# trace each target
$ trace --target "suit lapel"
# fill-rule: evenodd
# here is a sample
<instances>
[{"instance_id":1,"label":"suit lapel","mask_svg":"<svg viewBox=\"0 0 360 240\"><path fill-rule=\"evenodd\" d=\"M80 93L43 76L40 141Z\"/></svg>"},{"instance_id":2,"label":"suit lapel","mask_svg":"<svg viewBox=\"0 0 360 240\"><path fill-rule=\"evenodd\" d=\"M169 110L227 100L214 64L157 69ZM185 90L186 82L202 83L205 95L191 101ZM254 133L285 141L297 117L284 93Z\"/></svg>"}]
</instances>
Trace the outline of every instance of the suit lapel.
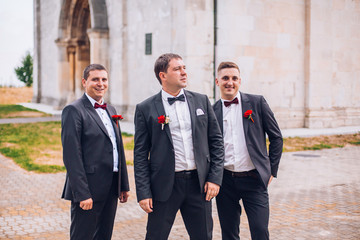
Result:
<instances>
[{"instance_id":1,"label":"suit lapel","mask_svg":"<svg viewBox=\"0 0 360 240\"><path fill-rule=\"evenodd\" d=\"M161 91L155 97L155 102L154 100L155 107L157 111L157 116L166 115L165 110L163 105ZM171 134L170 129L168 125L169 124L165 124L164 129L171 143L172 144L173 144ZM160 125L159 127L161 127ZM157 121L157 118L156 119ZM170 120L171 122L171 119Z\"/></svg>"},{"instance_id":2,"label":"suit lapel","mask_svg":"<svg viewBox=\"0 0 360 240\"><path fill-rule=\"evenodd\" d=\"M223 108L222 110L223 106L221 105L223 105L221 100L219 100L215 103L214 107L214 111L217 118L218 122L219 123L222 134L223 134Z\"/></svg>"},{"instance_id":3,"label":"suit lapel","mask_svg":"<svg viewBox=\"0 0 360 240\"><path fill-rule=\"evenodd\" d=\"M83 103L86 110L89 114L94 120L96 123L104 133L105 135L109 137L108 133L104 125L96 111L89 100L86 96L85 93L82 98Z\"/></svg>"},{"instance_id":4,"label":"suit lapel","mask_svg":"<svg viewBox=\"0 0 360 240\"><path fill-rule=\"evenodd\" d=\"M247 96L244 94L240 92L241 97L242 111L242 118L247 110L252 110L252 107L250 102ZM243 118L243 125L245 137L247 136L247 133L250 121L247 121L247 119Z\"/></svg>"},{"instance_id":5,"label":"suit lapel","mask_svg":"<svg viewBox=\"0 0 360 240\"><path fill-rule=\"evenodd\" d=\"M118 122L118 124L113 120L111 116L114 115L116 115L116 113L112 111L112 109L108 107L107 110L106 108L107 114L108 114L112 124L116 137L116 139L119 146L120 142L120 137L119 133L120 125L119 121L121 120L117 120Z\"/></svg>"},{"instance_id":6,"label":"suit lapel","mask_svg":"<svg viewBox=\"0 0 360 240\"><path fill-rule=\"evenodd\" d=\"M192 135L192 139L195 139L195 123L196 125L195 106L193 96L190 94L185 90L184 91L184 95L185 93L187 103L188 103L190 115L191 121Z\"/></svg>"}]
</instances>

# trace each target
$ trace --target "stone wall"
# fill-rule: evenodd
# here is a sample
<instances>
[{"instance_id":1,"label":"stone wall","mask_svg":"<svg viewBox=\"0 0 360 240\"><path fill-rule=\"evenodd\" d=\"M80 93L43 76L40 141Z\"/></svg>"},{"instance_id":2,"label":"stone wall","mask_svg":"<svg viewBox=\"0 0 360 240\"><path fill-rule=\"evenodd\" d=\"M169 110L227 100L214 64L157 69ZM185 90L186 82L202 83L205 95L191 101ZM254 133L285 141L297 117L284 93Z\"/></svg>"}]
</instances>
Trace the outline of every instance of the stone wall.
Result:
<instances>
[{"instance_id":1,"label":"stone wall","mask_svg":"<svg viewBox=\"0 0 360 240\"><path fill-rule=\"evenodd\" d=\"M75 85L75 94L71 89L69 57L69 49L61 46L62 43L74 45L79 38L68 39L61 34L60 15L65 2L74 6L75 1L36 0L35 3L40 3L40 14L35 15L35 26L39 24L40 30L35 36L35 45L40 47L40 51L35 51L34 88L34 100L62 107L82 94L80 70L88 59L94 61L98 59L109 68L110 88L106 99L116 107L128 120L132 121L136 104L154 94L160 91L161 87L154 75L153 69L154 63L158 56L167 52L175 52L182 56L187 67L188 77L188 89L207 94L212 101L218 99L219 94L214 85L214 68L222 61L234 61L240 66L242 80L241 91L264 95L275 114L281 128L309 127L314 128L360 125L360 0L275 0L271 1L259 0L255 1L241 0L218 0L215 8L213 0L188 0L184 1L158 0L147 1L141 0L99 0L106 8L108 29L89 29L85 32L89 36L90 50L81 50L79 46L75 51L81 51L84 60L77 65ZM145 55L145 36L148 32L152 34L152 55ZM81 0L85 7L87 0Z\"/></svg>"},{"instance_id":2,"label":"stone wall","mask_svg":"<svg viewBox=\"0 0 360 240\"><path fill-rule=\"evenodd\" d=\"M41 0L33 2L39 4L41 15L38 19L40 20L40 30L39 36L35 31L35 44L39 41L41 49L41 57L37 56L37 52L35 49L34 66L34 100L36 99L39 92L41 96L40 102L56 106L60 104L61 95L60 93L63 86L58 74L58 48L55 43L58 36L58 28L61 5L60 6L60 1L52 1ZM40 65L41 72L38 71L38 65ZM41 78L41 83L36 82ZM35 4L34 8L38 7ZM38 15L34 14L35 18Z\"/></svg>"},{"instance_id":3,"label":"stone wall","mask_svg":"<svg viewBox=\"0 0 360 240\"><path fill-rule=\"evenodd\" d=\"M311 128L318 128L342 126L356 125L360 125L360 20L360 0L335 0L333 1L309 1L308 8L309 46L309 61L307 66L309 70L307 92L306 117L305 126Z\"/></svg>"},{"instance_id":4,"label":"stone wall","mask_svg":"<svg viewBox=\"0 0 360 240\"><path fill-rule=\"evenodd\" d=\"M239 0L237 4L230 0L218 1L218 24L216 54L217 65L222 61L233 61L238 64L241 72L242 83L240 89L245 92L264 95L275 114L279 123L282 128L302 127L304 123L304 65L305 23L305 6L304 1L253 1Z\"/></svg>"},{"instance_id":5,"label":"stone wall","mask_svg":"<svg viewBox=\"0 0 360 240\"><path fill-rule=\"evenodd\" d=\"M110 31L111 65L111 79L112 83L111 96L112 103L121 111L125 111L128 119L132 119L136 104L161 90L161 86L155 76L153 69L155 61L161 54L169 52L177 53L182 56L187 67L189 81L188 89L205 93L212 97L213 91L212 55L213 51L213 16L211 0L193 1L165 1L161 0L151 1L138 0L118 2L109 0L109 27L115 31ZM148 32L152 34L152 55L145 55L145 36Z\"/></svg>"}]
</instances>

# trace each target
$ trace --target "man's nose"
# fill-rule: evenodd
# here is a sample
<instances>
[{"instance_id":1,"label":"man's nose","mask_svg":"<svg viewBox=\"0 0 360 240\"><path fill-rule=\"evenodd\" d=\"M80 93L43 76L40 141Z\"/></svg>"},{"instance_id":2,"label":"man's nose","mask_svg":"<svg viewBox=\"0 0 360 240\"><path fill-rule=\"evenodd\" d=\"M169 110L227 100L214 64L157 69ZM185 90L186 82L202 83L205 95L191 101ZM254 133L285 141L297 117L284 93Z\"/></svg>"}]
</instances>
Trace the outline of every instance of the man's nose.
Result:
<instances>
[{"instance_id":1,"label":"man's nose","mask_svg":"<svg viewBox=\"0 0 360 240\"><path fill-rule=\"evenodd\" d=\"M233 86L233 82L231 81L227 81L225 86L230 87L232 87Z\"/></svg>"}]
</instances>

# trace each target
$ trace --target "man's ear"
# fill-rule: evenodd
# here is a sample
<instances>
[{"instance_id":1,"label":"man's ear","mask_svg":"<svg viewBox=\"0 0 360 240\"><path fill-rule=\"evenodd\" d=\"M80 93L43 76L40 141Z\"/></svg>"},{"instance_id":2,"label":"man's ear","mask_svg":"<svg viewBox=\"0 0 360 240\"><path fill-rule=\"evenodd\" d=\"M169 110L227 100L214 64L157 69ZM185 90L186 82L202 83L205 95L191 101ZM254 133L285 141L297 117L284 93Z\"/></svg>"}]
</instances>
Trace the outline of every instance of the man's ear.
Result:
<instances>
[{"instance_id":1,"label":"man's ear","mask_svg":"<svg viewBox=\"0 0 360 240\"><path fill-rule=\"evenodd\" d=\"M215 82L217 86L219 86L219 82L217 77L215 81Z\"/></svg>"},{"instance_id":2,"label":"man's ear","mask_svg":"<svg viewBox=\"0 0 360 240\"><path fill-rule=\"evenodd\" d=\"M86 81L83 77L82 80L82 84L85 89L85 85Z\"/></svg>"},{"instance_id":3,"label":"man's ear","mask_svg":"<svg viewBox=\"0 0 360 240\"><path fill-rule=\"evenodd\" d=\"M162 84L164 81L165 77L165 73L163 72L159 72L159 77L160 77Z\"/></svg>"}]
</instances>

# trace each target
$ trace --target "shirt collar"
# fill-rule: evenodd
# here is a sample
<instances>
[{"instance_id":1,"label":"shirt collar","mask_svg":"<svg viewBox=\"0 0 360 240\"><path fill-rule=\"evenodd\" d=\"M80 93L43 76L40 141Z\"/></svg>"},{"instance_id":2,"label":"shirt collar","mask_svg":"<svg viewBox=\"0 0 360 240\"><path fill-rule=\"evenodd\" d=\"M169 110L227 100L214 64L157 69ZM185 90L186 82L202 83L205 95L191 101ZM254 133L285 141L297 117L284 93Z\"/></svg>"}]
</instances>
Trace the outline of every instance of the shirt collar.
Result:
<instances>
[{"instance_id":1,"label":"shirt collar","mask_svg":"<svg viewBox=\"0 0 360 240\"><path fill-rule=\"evenodd\" d=\"M168 98L173 98L174 96L168 93L162 89L162 93L160 94L162 94L162 98L164 101L168 101ZM184 91L182 88L177 96L174 97L177 97L181 95L182 94L184 94L186 100L186 97L184 93Z\"/></svg>"},{"instance_id":2,"label":"shirt collar","mask_svg":"<svg viewBox=\"0 0 360 240\"><path fill-rule=\"evenodd\" d=\"M237 94L231 101L236 98L238 98L239 101L239 105L241 103L241 99L240 92L237 93ZM224 101L228 101L230 100L225 100L221 98L222 103L224 106Z\"/></svg>"},{"instance_id":3,"label":"shirt collar","mask_svg":"<svg viewBox=\"0 0 360 240\"><path fill-rule=\"evenodd\" d=\"M85 94L91 103L93 107L97 101L95 100L86 93ZM102 105L104 102L103 98L102 100L101 98L101 102L98 104Z\"/></svg>"}]
</instances>

